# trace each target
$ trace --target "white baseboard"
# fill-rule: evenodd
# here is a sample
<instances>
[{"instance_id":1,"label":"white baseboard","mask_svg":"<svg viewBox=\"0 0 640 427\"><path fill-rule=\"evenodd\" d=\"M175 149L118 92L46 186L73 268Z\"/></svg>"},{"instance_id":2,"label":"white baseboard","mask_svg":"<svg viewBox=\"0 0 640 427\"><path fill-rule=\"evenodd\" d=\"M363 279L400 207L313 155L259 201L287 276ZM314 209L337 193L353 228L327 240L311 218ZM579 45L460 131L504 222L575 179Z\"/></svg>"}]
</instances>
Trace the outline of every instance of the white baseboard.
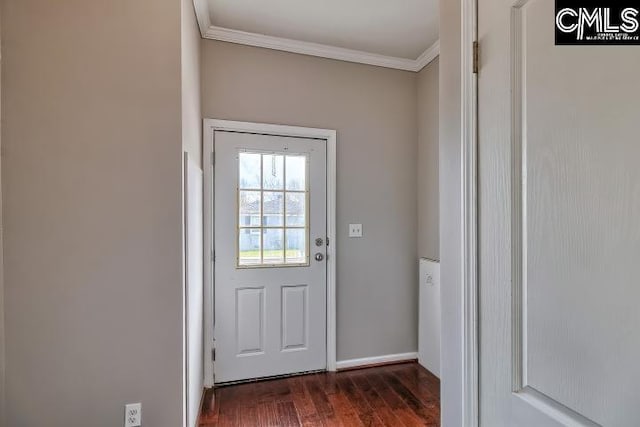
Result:
<instances>
[{"instance_id":1,"label":"white baseboard","mask_svg":"<svg viewBox=\"0 0 640 427\"><path fill-rule=\"evenodd\" d=\"M337 369L339 370L380 364L400 362L418 359L418 352L412 352L410 353L404 353L370 357L337 361Z\"/></svg>"}]
</instances>

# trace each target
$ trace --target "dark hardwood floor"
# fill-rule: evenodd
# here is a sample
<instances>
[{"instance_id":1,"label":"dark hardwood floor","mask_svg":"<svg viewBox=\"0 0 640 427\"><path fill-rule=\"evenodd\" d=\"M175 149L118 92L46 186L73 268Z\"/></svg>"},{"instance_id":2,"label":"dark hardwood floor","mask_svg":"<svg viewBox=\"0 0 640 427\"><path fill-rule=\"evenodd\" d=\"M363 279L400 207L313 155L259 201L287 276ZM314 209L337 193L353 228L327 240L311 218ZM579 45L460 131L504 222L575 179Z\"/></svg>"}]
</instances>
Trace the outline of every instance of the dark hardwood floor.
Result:
<instances>
[{"instance_id":1,"label":"dark hardwood floor","mask_svg":"<svg viewBox=\"0 0 640 427\"><path fill-rule=\"evenodd\" d=\"M199 427L226 426L385 426L440 426L440 386L439 379L416 363L406 363L331 373L321 373L220 387L206 391Z\"/></svg>"}]
</instances>

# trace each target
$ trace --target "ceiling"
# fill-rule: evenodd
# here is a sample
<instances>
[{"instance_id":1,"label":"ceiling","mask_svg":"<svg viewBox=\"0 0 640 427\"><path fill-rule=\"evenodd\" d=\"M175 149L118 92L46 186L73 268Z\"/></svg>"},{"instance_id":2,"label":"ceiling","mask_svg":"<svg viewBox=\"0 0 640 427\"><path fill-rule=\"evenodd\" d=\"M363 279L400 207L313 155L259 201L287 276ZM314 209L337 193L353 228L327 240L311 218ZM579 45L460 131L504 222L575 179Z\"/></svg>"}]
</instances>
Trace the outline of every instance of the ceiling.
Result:
<instances>
[{"instance_id":1,"label":"ceiling","mask_svg":"<svg viewBox=\"0 0 640 427\"><path fill-rule=\"evenodd\" d=\"M417 71L438 55L439 19L438 0L217 0L194 0L203 37L350 61Z\"/></svg>"}]
</instances>

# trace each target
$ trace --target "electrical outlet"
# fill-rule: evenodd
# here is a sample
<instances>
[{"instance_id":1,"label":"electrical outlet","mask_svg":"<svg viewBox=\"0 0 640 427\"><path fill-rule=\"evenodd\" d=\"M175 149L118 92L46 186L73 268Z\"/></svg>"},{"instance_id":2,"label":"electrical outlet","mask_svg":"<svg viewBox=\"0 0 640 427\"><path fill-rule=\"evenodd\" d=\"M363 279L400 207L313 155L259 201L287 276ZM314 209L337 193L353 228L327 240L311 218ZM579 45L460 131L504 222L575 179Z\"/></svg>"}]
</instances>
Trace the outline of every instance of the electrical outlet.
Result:
<instances>
[{"instance_id":1,"label":"electrical outlet","mask_svg":"<svg viewBox=\"0 0 640 427\"><path fill-rule=\"evenodd\" d=\"M363 235L362 228L362 224L349 224L349 237L352 238L361 238Z\"/></svg>"},{"instance_id":2,"label":"electrical outlet","mask_svg":"<svg viewBox=\"0 0 640 427\"><path fill-rule=\"evenodd\" d=\"M127 404L125 407L125 420L124 427L141 427L142 423L141 403L136 403L132 404Z\"/></svg>"}]
</instances>

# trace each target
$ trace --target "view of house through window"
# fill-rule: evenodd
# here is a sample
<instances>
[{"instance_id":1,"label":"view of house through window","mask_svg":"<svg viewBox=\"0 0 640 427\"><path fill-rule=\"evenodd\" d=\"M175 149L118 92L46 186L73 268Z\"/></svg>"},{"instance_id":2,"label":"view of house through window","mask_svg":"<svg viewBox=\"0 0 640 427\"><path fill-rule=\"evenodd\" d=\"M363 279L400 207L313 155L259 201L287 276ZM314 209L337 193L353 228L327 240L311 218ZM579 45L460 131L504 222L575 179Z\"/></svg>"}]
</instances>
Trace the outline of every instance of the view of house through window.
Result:
<instances>
[{"instance_id":1,"label":"view of house through window","mask_svg":"<svg viewBox=\"0 0 640 427\"><path fill-rule=\"evenodd\" d=\"M238 267L290 265L308 264L308 203L307 156L298 154L293 155L241 152L239 156L238 199Z\"/></svg>"}]
</instances>

